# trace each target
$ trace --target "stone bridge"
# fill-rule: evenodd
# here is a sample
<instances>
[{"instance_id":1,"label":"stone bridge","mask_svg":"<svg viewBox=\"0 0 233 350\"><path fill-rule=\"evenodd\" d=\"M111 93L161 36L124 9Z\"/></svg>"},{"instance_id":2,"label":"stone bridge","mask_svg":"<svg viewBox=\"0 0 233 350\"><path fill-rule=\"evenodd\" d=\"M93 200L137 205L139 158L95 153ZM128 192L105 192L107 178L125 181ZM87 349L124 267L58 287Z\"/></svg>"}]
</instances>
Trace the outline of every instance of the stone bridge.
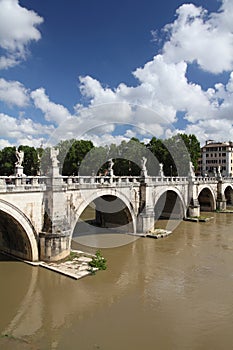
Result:
<instances>
[{"instance_id":1,"label":"stone bridge","mask_svg":"<svg viewBox=\"0 0 233 350\"><path fill-rule=\"evenodd\" d=\"M0 250L21 258L32 261L42 260L49 261L62 259L69 255L74 228L84 211L90 204L95 212L94 223L102 227L118 227L125 232L138 233L144 233L151 229L159 218L182 219L188 215L193 216L199 216L201 211L213 211L217 209L225 209L227 204L233 204L233 178L207 178L190 176L186 177L167 177L163 176L153 177L148 176L132 177L103 176L67 177L59 175L59 170L55 166L48 177L39 176L35 177L18 176L0 177Z\"/></svg>"}]
</instances>

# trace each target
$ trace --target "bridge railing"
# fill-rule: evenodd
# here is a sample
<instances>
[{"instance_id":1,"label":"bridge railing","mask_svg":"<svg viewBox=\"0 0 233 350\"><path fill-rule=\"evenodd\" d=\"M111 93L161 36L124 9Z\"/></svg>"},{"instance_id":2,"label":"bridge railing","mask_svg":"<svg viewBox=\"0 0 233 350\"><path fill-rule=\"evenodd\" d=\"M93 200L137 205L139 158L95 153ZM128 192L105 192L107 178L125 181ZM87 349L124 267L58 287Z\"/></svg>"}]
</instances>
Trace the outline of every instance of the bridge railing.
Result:
<instances>
[{"instance_id":1,"label":"bridge railing","mask_svg":"<svg viewBox=\"0 0 233 350\"><path fill-rule=\"evenodd\" d=\"M218 182L218 179L215 177L206 177L198 176L197 178L196 176L194 181L200 183L214 183Z\"/></svg>"},{"instance_id":2,"label":"bridge railing","mask_svg":"<svg viewBox=\"0 0 233 350\"><path fill-rule=\"evenodd\" d=\"M154 184L158 183L159 184L165 184L186 183L188 182L188 177L168 177L164 176L162 177L158 176L154 176L152 177L148 177L148 181L150 182L150 181Z\"/></svg>"},{"instance_id":3,"label":"bridge railing","mask_svg":"<svg viewBox=\"0 0 233 350\"><path fill-rule=\"evenodd\" d=\"M36 189L45 189L46 185L46 181L47 177L41 176L27 176L23 177L11 176L0 176L0 192L3 191L9 191L17 189L25 190Z\"/></svg>"},{"instance_id":4,"label":"bridge railing","mask_svg":"<svg viewBox=\"0 0 233 350\"><path fill-rule=\"evenodd\" d=\"M158 185L179 184L188 182L188 177L170 177L148 176L145 178L138 176L111 176L113 177L105 176L70 176L72 177L63 176L63 180L65 184L67 184L69 188L73 188L77 187L81 185L108 185L123 186L129 184L129 183L134 184L138 184L144 182L148 184Z\"/></svg>"},{"instance_id":5,"label":"bridge railing","mask_svg":"<svg viewBox=\"0 0 233 350\"><path fill-rule=\"evenodd\" d=\"M223 178L222 179L223 182L228 182L233 183L233 177L225 177Z\"/></svg>"},{"instance_id":6,"label":"bridge railing","mask_svg":"<svg viewBox=\"0 0 233 350\"><path fill-rule=\"evenodd\" d=\"M154 186L159 185L164 185L187 184L190 178L186 177L171 177L149 176L145 178L138 176L59 176L57 179L63 183L65 187L77 189L81 186L111 186L126 186L129 184L137 186L141 183L145 182ZM47 185L51 179L50 177L42 176L27 176L23 177L11 176L0 176L0 192L15 191L45 190ZM194 182L203 184L206 183L217 183L217 177L199 177L192 178ZM223 177L222 180L224 182L228 182L233 183L233 177Z\"/></svg>"},{"instance_id":7,"label":"bridge railing","mask_svg":"<svg viewBox=\"0 0 233 350\"><path fill-rule=\"evenodd\" d=\"M111 176L113 177L107 176L73 176L69 177L63 176L63 180L68 186L69 187L73 187L77 185L99 185L110 185L108 184L123 185L129 183L135 183L135 184L140 182L140 177L126 176Z\"/></svg>"}]
</instances>

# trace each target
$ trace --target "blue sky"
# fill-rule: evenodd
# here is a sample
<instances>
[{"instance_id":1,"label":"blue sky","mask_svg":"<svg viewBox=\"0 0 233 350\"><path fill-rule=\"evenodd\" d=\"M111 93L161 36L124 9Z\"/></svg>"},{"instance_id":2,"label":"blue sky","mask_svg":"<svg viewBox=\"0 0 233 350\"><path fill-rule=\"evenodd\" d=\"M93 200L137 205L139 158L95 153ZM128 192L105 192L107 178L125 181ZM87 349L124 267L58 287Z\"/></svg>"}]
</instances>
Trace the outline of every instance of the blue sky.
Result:
<instances>
[{"instance_id":1,"label":"blue sky","mask_svg":"<svg viewBox=\"0 0 233 350\"><path fill-rule=\"evenodd\" d=\"M153 0L118 0L70 0L48 1L34 0L0 0L0 148L10 145L26 144L36 146L74 137L91 139L95 144L116 143L134 136L146 141L153 135L157 137L169 137L178 132L194 133L203 144L206 139L213 139L221 141L233 140L233 5L231 0L197 0L190 2L171 0L160 2Z\"/></svg>"}]
</instances>

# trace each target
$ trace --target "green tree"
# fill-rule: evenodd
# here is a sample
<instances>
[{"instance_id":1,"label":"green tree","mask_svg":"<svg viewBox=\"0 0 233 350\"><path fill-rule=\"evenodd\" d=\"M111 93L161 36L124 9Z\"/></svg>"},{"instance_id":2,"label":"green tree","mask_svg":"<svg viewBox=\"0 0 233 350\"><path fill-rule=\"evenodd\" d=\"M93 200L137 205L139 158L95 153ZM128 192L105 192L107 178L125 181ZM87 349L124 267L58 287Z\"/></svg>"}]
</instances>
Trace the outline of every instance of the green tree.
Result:
<instances>
[{"instance_id":1,"label":"green tree","mask_svg":"<svg viewBox=\"0 0 233 350\"><path fill-rule=\"evenodd\" d=\"M147 150L145 145L136 138L131 138L128 142L124 141L118 146L115 153L115 157L112 154L111 158L115 158L114 160L114 174L117 176L139 176L141 171L141 161L142 157L146 155Z\"/></svg>"},{"instance_id":2,"label":"green tree","mask_svg":"<svg viewBox=\"0 0 233 350\"><path fill-rule=\"evenodd\" d=\"M81 163L85 157L91 150L94 146L92 142L93 141L79 140L71 140L67 141L64 141L60 142L57 146L59 150L59 154L58 159L60 162L61 169L62 173L62 175L67 175L69 176L74 175L78 175Z\"/></svg>"},{"instance_id":3,"label":"green tree","mask_svg":"<svg viewBox=\"0 0 233 350\"><path fill-rule=\"evenodd\" d=\"M23 151L24 153L24 157L22 165L24 169L24 174L30 176L36 176L38 173L40 165L38 154L38 152L34 147L28 146L20 145L18 149Z\"/></svg>"},{"instance_id":4,"label":"green tree","mask_svg":"<svg viewBox=\"0 0 233 350\"><path fill-rule=\"evenodd\" d=\"M188 134L190 135L184 134L180 134L181 137L184 142L185 146L186 146L189 153L190 157L196 171L198 168L198 158L200 158L201 152L200 143L194 134Z\"/></svg>"},{"instance_id":5,"label":"green tree","mask_svg":"<svg viewBox=\"0 0 233 350\"><path fill-rule=\"evenodd\" d=\"M174 163L170 154L163 140L153 137L147 145L147 147L151 153L150 157L148 161L148 173L153 176L158 176L159 166L160 163L164 164L163 165L163 169L165 177L166 176L170 176L171 174L171 166L173 167L173 171L175 171L175 168Z\"/></svg>"},{"instance_id":6,"label":"green tree","mask_svg":"<svg viewBox=\"0 0 233 350\"><path fill-rule=\"evenodd\" d=\"M9 176L14 174L15 163L17 160L15 153L16 151L16 147L6 147L2 149L0 153L0 175L3 176Z\"/></svg>"}]
</instances>

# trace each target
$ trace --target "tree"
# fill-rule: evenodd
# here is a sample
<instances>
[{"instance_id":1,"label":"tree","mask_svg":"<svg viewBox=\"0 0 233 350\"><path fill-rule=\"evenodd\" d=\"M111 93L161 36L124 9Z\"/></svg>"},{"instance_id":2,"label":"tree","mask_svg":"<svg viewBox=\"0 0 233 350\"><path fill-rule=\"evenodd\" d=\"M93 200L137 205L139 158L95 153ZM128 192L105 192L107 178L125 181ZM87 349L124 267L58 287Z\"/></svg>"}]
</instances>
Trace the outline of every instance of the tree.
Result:
<instances>
[{"instance_id":1,"label":"tree","mask_svg":"<svg viewBox=\"0 0 233 350\"><path fill-rule=\"evenodd\" d=\"M15 153L16 151L16 147L6 147L0 151L0 175L3 176L9 176L14 174L15 162L17 161Z\"/></svg>"},{"instance_id":2,"label":"tree","mask_svg":"<svg viewBox=\"0 0 233 350\"><path fill-rule=\"evenodd\" d=\"M170 176L170 170L171 164L174 168L173 169L175 170L174 164L170 155L164 143L165 142L160 139L155 138L157 137L152 137L151 141L146 146L151 153L148 162L148 171L149 175L156 176L158 176L159 166L160 163L162 163L164 167L163 166L164 175L166 176Z\"/></svg>"},{"instance_id":3,"label":"tree","mask_svg":"<svg viewBox=\"0 0 233 350\"><path fill-rule=\"evenodd\" d=\"M200 143L194 134L188 134L190 135L184 134L180 134L180 135L186 146L189 153L190 157L196 171L198 168L198 158L200 158L201 152Z\"/></svg>"},{"instance_id":4,"label":"tree","mask_svg":"<svg viewBox=\"0 0 233 350\"><path fill-rule=\"evenodd\" d=\"M24 153L24 158L23 162L24 174L28 175L29 176L36 176L38 173L40 165L40 163L38 155L38 151L33 147L21 145L18 149L23 151Z\"/></svg>"},{"instance_id":5,"label":"tree","mask_svg":"<svg viewBox=\"0 0 233 350\"><path fill-rule=\"evenodd\" d=\"M59 150L59 154L58 159L60 162L61 169L62 175L66 175L70 176L73 175L77 175L79 174L79 170L81 163L85 157L91 150L94 146L92 142L93 141L79 140L70 140L66 141L61 141L57 146Z\"/></svg>"}]
</instances>

